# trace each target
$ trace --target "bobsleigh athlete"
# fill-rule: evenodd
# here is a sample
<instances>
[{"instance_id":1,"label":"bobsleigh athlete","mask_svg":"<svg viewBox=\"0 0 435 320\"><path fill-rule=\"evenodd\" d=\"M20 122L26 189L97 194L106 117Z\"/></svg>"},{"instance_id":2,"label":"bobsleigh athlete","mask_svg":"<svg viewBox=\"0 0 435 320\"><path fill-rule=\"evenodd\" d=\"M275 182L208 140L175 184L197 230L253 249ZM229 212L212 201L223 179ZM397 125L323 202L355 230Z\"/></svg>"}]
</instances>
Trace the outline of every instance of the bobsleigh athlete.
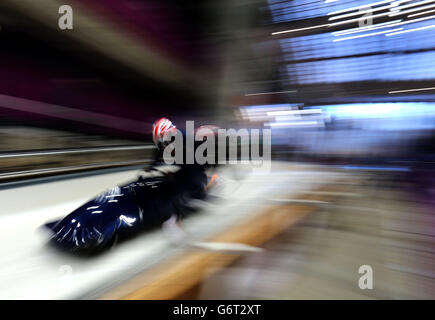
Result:
<instances>
[{"instance_id":1,"label":"bobsleigh athlete","mask_svg":"<svg viewBox=\"0 0 435 320\"><path fill-rule=\"evenodd\" d=\"M191 158L194 159L195 151L197 147L203 141L194 141L193 149L187 148L186 137L182 131L178 130L174 124L167 118L161 118L154 123L152 129L152 136L156 149L153 164L150 166L151 170L155 169L164 164L164 150L171 143L170 139L164 137L170 134L175 135L181 135L180 139L183 139L183 147L181 151L183 155L183 162L176 164L181 167L179 175L183 184L190 184L190 188L196 190L195 198L201 198L205 197L207 189L211 187L216 180L217 175L212 175L205 188L202 187L203 183L207 178L205 172L206 169L217 167L217 156L214 157L214 163L212 164L207 163L199 165L195 159L191 164L186 159L188 153L191 153ZM194 134L203 129L208 129L208 132L216 137L218 127L208 125L206 126L202 126L195 130ZM217 155L217 146L214 154Z\"/></svg>"},{"instance_id":2,"label":"bobsleigh athlete","mask_svg":"<svg viewBox=\"0 0 435 320\"><path fill-rule=\"evenodd\" d=\"M195 199L204 200L207 195L207 191L215 178L209 179L206 173L207 165L201 165L195 162L191 164L183 163L177 165L179 170L172 172L162 170L164 150L169 143L165 136L170 133L175 134L182 134L168 118L161 118L153 124L153 140L157 148L155 159L148 172L157 171L158 174L139 175L138 179L127 184L115 187L99 195L81 206L63 218L44 225L51 231L50 242L59 248L74 252L83 252L90 253L100 251L105 248L111 247L120 239L129 237L141 231L160 226L169 234L171 242L176 243L185 238L185 234L179 226L179 221L181 217L192 211L190 204ZM183 142L183 153L194 152L185 147Z\"/></svg>"},{"instance_id":3,"label":"bobsleigh athlete","mask_svg":"<svg viewBox=\"0 0 435 320\"><path fill-rule=\"evenodd\" d=\"M207 164L200 165L195 161L189 165L186 160L188 151L192 153L192 158L194 158L194 153L199 143L195 140L193 149L187 148L186 137L182 131L178 130L174 124L167 118L161 118L154 123L152 129L152 136L156 149L154 160L149 170L156 170L165 163L164 158L164 150L172 141L166 137L170 134L174 136L178 134L183 141L183 149L178 151L183 153L183 163L176 164L181 168L177 172L171 175L174 181L174 187L179 189L177 192L183 194L182 190L189 190L189 194L185 194L181 197L176 198L177 203L174 206L176 209L174 213L162 226L169 236L175 242L183 239L186 235L180 227L180 220L185 214L184 210L191 211L192 209L188 204L191 199L203 199L207 196L207 191L216 181L218 175L212 174L210 180L206 175L205 170L212 167L212 164ZM211 126L203 126L198 128L195 132L206 127L215 136L217 127Z\"/></svg>"}]
</instances>

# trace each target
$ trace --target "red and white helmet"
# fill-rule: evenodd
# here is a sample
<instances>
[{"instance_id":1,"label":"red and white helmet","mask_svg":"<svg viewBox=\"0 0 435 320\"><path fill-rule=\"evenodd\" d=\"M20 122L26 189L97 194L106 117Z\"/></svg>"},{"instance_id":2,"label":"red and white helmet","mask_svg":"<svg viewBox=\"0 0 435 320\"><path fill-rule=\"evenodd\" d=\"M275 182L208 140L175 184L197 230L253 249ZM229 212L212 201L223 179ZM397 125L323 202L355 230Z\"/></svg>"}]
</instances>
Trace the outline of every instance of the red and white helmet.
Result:
<instances>
[{"instance_id":1,"label":"red and white helmet","mask_svg":"<svg viewBox=\"0 0 435 320\"><path fill-rule=\"evenodd\" d=\"M166 133L173 130L176 130L176 126L168 119L163 117L155 122L153 125L152 134L153 136L153 140L157 147L163 143L163 138Z\"/></svg>"}]
</instances>

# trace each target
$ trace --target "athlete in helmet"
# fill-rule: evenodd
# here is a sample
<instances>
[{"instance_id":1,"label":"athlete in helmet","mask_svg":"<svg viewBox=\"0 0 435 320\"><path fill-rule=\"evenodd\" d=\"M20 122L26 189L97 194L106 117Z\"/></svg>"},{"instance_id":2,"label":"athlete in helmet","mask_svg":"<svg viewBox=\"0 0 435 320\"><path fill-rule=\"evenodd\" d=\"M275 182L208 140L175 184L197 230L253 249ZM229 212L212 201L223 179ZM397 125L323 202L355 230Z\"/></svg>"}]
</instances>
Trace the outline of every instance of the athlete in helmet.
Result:
<instances>
[{"instance_id":1,"label":"athlete in helmet","mask_svg":"<svg viewBox=\"0 0 435 320\"><path fill-rule=\"evenodd\" d=\"M162 225L164 231L174 244L180 244L188 236L181 227L181 217L185 215L185 211L189 206L186 204L193 198L204 198L206 193L205 186L207 182L207 176L205 175L203 167L195 164L188 165L184 163L176 164L181 168L174 173L167 173L166 176L171 182L172 188L167 191L183 195L173 199L174 214ZM185 138L181 131L178 131L175 125L167 118L163 117L154 122L152 129L152 135L153 141L156 147L156 152L153 163L151 165L151 170L157 170L158 165L164 165L163 151L169 144L171 139L165 139L165 135L170 133L175 134L181 134L184 142ZM183 143L183 156L187 152L185 143ZM183 190L191 190L187 193L184 193ZM190 150L192 153L194 150Z\"/></svg>"},{"instance_id":2,"label":"athlete in helmet","mask_svg":"<svg viewBox=\"0 0 435 320\"><path fill-rule=\"evenodd\" d=\"M193 153L193 159L195 155L196 147L204 141L194 141L193 149L188 149L184 134L176 128L172 121L165 117L163 117L154 122L152 129L152 138L154 143L157 148L157 152L154 158L153 166L163 163L163 153L165 148L171 143L171 139L165 139L165 135L170 134L181 134L183 141L183 150L182 152L184 161L187 153ZM195 134L204 130L208 130L202 134L206 136L213 135L217 138L218 127L210 125L203 125L196 129L194 134ZM176 163L183 167L187 167L191 168L196 167L201 167L201 169L208 168L213 165L207 163L202 165L198 165L194 159L194 162L195 163L187 164L185 160L182 164ZM215 154L217 157L217 144L216 146ZM216 157L215 164L218 162Z\"/></svg>"},{"instance_id":3,"label":"athlete in helmet","mask_svg":"<svg viewBox=\"0 0 435 320\"><path fill-rule=\"evenodd\" d=\"M216 181L216 175L213 175L209 180L205 172L208 165L200 165L195 162L194 164L181 163L176 165L181 168L173 174L167 174L168 178L172 180L174 189L178 190L178 194L183 194L182 189L190 190L185 195L174 200L174 215L168 221L163 224L163 229L167 231L168 235L177 242L187 235L182 230L180 226L180 219L185 213L178 208L186 208L190 206L186 205L190 199L204 199L210 186ZM186 148L185 135L180 131L176 127L168 118L163 117L154 122L152 129L152 135L153 141L157 148L155 157L151 169L157 170L156 167L164 164L163 154L164 150L170 143L170 139L165 139L165 135L170 133L175 134L181 134L183 138L183 155L186 156L187 152L194 152L196 147L192 150ZM209 126L201 126L198 130L206 128L210 130L215 127Z\"/></svg>"},{"instance_id":4,"label":"athlete in helmet","mask_svg":"<svg viewBox=\"0 0 435 320\"><path fill-rule=\"evenodd\" d=\"M165 149L163 148L167 145L165 145L164 136L170 132L172 132L176 131L176 126L168 119L164 117L156 121L153 125L152 131L152 135L154 143L159 150Z\"/></svg>"}]
</instances>

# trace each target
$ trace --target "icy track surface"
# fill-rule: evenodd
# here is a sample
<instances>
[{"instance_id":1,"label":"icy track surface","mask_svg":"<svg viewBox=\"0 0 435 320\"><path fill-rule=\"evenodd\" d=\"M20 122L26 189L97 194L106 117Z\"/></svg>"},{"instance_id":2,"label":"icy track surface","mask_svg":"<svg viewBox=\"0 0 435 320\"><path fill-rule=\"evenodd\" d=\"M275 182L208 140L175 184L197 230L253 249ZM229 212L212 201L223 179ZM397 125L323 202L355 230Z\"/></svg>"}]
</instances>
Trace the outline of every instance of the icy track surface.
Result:
<instances>
[{"instance_id":1,"label":"icy track surface","mask_svg":"<svg viewBox=\"0 0 435 320\"><path fill-rule=\"evenodd\" d=\"M63 217L82 204L108 188L136 179L141 171L135 170L58 181L0 190L0 289L0 299L61 299L96 298L102 293L167 258L189 248L173 246L161 228L145 233L133 239L119 244L104 254L89 258L77 257L66 254L47 246L47 233L39 227L45 223ZM253 174L247 167L234 169L229 167L220 170L219 175L220 179L219 184L212 193L220 198L211 202L200 202L201 211L183 221L183 227L193 240L199 243L255 214L271 199L288 199L305 190L310 190L343 176L342 173L328 172L320 167L280 163L275 162L269 174Z\"/></svg>"}]
</instances>

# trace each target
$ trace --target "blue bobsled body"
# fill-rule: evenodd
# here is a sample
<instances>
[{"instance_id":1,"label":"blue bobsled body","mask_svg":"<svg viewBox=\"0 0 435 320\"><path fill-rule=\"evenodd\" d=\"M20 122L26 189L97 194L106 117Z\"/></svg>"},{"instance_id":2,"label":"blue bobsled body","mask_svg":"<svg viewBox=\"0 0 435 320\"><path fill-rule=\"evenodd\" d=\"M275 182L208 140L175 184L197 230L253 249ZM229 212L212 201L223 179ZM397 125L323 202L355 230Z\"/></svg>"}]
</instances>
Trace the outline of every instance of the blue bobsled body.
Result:
<instances>
[{"instance_id":1,"label":"blue bobsled body","mask_svg":"<svg viewBox=\"0 0 435 320\"><path fill-rule=\"evenodd\" d=\"M151 228L160 225L174 214L180 214L191 198L200 198L205 196L204 187L207 181L205 174L201 171L192 176L190 171L187 175L182 170L172 174L155 177L140 177L135 181L128 184L110 189L78 208L62 219L44 225L52 231L51 242L55 245L64 249L74 251L92 251L102 249L111 244L116 238L130 235L142 230Z\"/></svg>"}]
</instances>

